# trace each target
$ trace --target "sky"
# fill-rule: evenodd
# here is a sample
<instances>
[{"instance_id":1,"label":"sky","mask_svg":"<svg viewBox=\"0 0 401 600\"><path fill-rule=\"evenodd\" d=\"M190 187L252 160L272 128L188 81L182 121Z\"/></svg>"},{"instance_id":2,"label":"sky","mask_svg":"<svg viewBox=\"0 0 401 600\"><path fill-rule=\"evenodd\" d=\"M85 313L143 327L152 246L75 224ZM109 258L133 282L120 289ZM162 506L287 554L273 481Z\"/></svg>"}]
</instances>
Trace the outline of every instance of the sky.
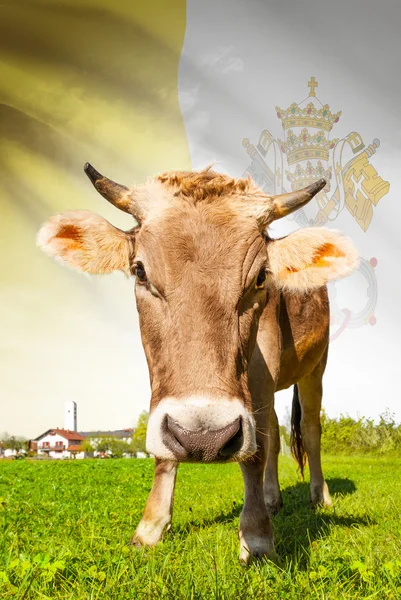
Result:
<instances>
[{"instance_id":1,"label":"sky","mask_svg":"<svg viewBox=\"0 0 401 600\"><path fill-rule=\"evenodd\" d=\"M398 225L401 215L400 126L397 111L401 92L398 62L401 50L397 26L400 10L397 1L375 2L364 0L325 2L211 0L137 3L101 0L7 0L2 4L0 82L0 171L1 251L0 256L2 332L0 338L0 430L33 438L49 427L63 426L64 402L77 401L79 430L129 428L150 402L148 373L141 342L132 281L120 273L101 277L80 275L55 263L37 249L34 240L41 223L55 212L78 208L96 211L120 228L132 228L132 219L113 208L94 191L81 169L86 160L110 177L128 185L165 170L199 168L214 161L217 169L241 177L252 164L242 141L247 138L256 148L261 132L266 128L276 140L286 137L275 107L286 108L307 98L311 76L318 82L317 98L333 112L343 111L330 136L341 140L354 131L360 135L366 148L377 138L381 143L369 161L380 178L391 185L388 192L376 203L368 229L364 231L346 207L327 225L343 231L353 239L366 263L373 264L330 289L341 318L346 307L358 325L352 328L333 324L328 366L324 381L324 407L332 417L344 413L376 417L388 407L401 420L396 375L401 353L397 337L401 291L397 260L401 253ZM283 219L271 228L272 237L289 233L300 225L293 219ZM282 419L290 402L291 391L279 392L276 407ZM375 306L364 322L357 318L370 301ZM313 220L318 205L312 203L305 215Z\"/></svg>"}]
</instances>

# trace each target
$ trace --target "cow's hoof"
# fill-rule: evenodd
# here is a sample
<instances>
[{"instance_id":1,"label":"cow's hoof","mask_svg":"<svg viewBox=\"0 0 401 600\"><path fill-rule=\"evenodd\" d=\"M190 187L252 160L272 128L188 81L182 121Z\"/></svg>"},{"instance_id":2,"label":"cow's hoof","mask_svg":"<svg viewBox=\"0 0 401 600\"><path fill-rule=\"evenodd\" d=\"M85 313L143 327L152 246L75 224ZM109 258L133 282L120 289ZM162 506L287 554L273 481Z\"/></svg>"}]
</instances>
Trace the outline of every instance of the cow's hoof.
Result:
<instances>
[{"instance_id":1,"label":"cow's hoof","mask_svg":"<svg viewBox=\"0 0 401 600\"><path fill-rule=\"evenodd\" d=\"M333 504L326 482L324 482L323 486L317 485L319 486L311 486L310 495L310 502L313 507L321 506L326 507L331 507Z\"/></svg>"},{"instance_id":2,"label":"cow's hoof","mask_svg":"<svg viewBox=\"0 0 401 600\"><path fill-rule=\"evenodd\" d=\"M240 552L239 556L240 560L243 564L248 565L255 559L260 559L264 557L276 562L278 561L278 556L274 547L274 541L272 537L244 534L240 531L239 535L240 541Z\"/></svg>"},{"instance_id":3,"label":"cow's hoof","mask_svg":"<svg viewBox=\"0 0 401 600\"><path fill-rule=\"evenodd\" d=\"M129 544L137 548L145 546L150 547L156 546L161 540L165 531L169 528L170 525L163 522L147 522L142 520L139 524Z\"/></svg>"},{"instance_id":4,"label":"cow's hoof","mask_svg":"<svg viewBox=\"0 0 401 600\"><path fill-rule=\"evenodd\" d=\"M129 543L129 545L139 549L140 548L144 546L143 542L142 541L139 537L136 536L136 533L134 533Z\"/></svg>"}]
</instances>

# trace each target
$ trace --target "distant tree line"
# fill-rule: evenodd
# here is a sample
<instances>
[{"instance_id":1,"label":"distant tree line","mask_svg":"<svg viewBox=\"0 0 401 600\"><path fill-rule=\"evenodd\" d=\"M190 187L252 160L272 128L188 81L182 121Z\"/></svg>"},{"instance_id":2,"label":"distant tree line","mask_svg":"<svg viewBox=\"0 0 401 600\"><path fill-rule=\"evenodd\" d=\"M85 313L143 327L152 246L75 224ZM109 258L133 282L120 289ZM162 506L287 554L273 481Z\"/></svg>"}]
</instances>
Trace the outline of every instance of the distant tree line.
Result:
<instances>
[{"instance_id":1,"label":"distant tree line","mask_svg":"<svg viewBox=\"0 0 401 600\"><path fill-rule=\"evenodd\" d=\"M397 424L394 417L388 410L379 416L379 422L375 424L374 420L365 417L361 417L356 420L348 416L341 415L338 419L330 418L323 412L321 421L322 425L322 451L329 454L346 453L372 453L382 455L392 454L401 456L401 424Z\"/></svg>"},{"instance_id":2,"label":"distant tree line","mask_svg":"<svg viewBox=\"0 0 401 600\"><path fill-rule=\"evenodd\" d=\"M9 435L6 431L0 438L0 448L4 449L8 449L15 450L18 452L22 450L27 450L27 441L24 437Z\"/></svg>"},{"instance_id":3,"label":"distant tree line","mask_svg":"<svg viewBox=\"0 0 401 600\"><path fill-rule=\"evenodd\" d=\"M401 456L401 424L396 422L394 414L387 410L380 415L378 421L373 420L363 416L355 419L347 415L341 415L337 418L330 418L322 409L321 418L322 434L321 443L322 451L327 454L360 454L367 453L378 455L388 455ZM282 449L288 449L290 445L291 415L288 409L284 416L283 423L280 427L280 438Z\"/></svg>"}]
</instances>

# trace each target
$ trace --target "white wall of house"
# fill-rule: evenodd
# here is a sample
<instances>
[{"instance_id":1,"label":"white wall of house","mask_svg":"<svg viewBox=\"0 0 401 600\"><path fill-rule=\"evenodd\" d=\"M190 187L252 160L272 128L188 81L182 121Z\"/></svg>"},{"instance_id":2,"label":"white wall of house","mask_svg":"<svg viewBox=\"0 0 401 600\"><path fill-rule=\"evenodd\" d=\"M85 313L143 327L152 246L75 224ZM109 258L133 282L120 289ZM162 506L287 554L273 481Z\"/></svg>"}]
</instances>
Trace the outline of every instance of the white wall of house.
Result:
<instances>
[{"instance_id":1,"label":"white wall of house","mask_svg":"<svg viewBox=\"0 0 401 600\"><path fill-rule=\"evenodd\" d=\"M132 442L132 436L121 438L110 435L111 436L107 435L107 432L105 432L105 436L104 437L111 437L125 442L129 444ZM90 440L94 447L96 447L98 443L102 441L103 439L103 437L98 437L99 438L92 437L87 438Z\"/></svg>"},{"instance_id":2,"label":"white wall of house","mask_svg":"<svg viewBox=\"0 0 401 600\"><path fill-rule=\"evenodd\" d=\"M64 437L57 433L53 434L48 434L44 436L37 442L38 444L38 451L44 448L47 442L52 449L56 444L56 442L61 442L64 446L68 446L68 441Z\"/></svg>"},{"instance_id":3,"label":"white wall of house","mask_svg":"<svg viewBox=\"0 0 401 600\"><path fill-rule=\"evenodd\" d=\"M4 456L5 458L9 458L18 454L17 450L8 448L4 450Z\"/></svg>"},{"instance_id":4,"label":"white wall of house","mask_svg":"<svg viewBox=\"0 0 401 600\"><path fill-rule=\"evenodd\" d=\"M53 434L48 434L44 436L37 442L38 446L37 447L38 455L47 455L53 459L57 459L74 458L74 455L68 449L69 441L60 434L56 432ZM81 459L85 457L85 452L75 453L75 458ZM56 449L59 444L60 450Z\"/></svg>"},{"instance_id":5,"label":"white wall of house","mask_svg":"<svg viewBox=\"0 0 401 600\"><path fill-rule=\"evenodd\" d=\"M50 458L58 460L61 459L81 459L85 458L85 453L83 452L77 453L73 453L67 450L60 452L55 451L51 451L48 453ZM47 453L46 453L42 451L42 455Z\"/></svg>"}]
</instances>

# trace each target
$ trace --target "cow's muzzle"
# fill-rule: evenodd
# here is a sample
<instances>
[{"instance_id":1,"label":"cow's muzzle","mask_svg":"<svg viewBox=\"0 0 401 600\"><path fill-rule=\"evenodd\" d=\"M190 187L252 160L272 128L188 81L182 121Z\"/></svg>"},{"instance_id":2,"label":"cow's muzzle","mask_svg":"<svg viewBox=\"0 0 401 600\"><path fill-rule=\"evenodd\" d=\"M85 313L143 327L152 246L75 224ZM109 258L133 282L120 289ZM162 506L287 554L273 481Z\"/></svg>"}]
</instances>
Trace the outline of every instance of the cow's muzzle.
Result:
<instances>
[{"instance_id":1,"label":"cow's muzzle","mask_svg":"<svg viewBox=\"0 0 401 600\"><path fill-rule=\"evenodd\" d=\"M215 462L244 461L256 452L256 430L253 415L239 398L226 397L192 396L181 398L167 397L162 399L157 406L151 409L147 432L146 446L149 453L160 459L173 460L180 462Z\"/></svg>"},{"instance_id":2,"label":"cow's muzzle","mask_svg":"<svg viewBox=\"0 0 401 600\"><path fill-rule=\"evenodd\" d=\"M240 449L243 444L242 419L239 417L225 427L215 430L201 429L194 431L185 429L167 414L162 427L162 437L165 444L179 460L183 461L208 462L222 462L230 460Z\"/></svg>"}]
</instances>

